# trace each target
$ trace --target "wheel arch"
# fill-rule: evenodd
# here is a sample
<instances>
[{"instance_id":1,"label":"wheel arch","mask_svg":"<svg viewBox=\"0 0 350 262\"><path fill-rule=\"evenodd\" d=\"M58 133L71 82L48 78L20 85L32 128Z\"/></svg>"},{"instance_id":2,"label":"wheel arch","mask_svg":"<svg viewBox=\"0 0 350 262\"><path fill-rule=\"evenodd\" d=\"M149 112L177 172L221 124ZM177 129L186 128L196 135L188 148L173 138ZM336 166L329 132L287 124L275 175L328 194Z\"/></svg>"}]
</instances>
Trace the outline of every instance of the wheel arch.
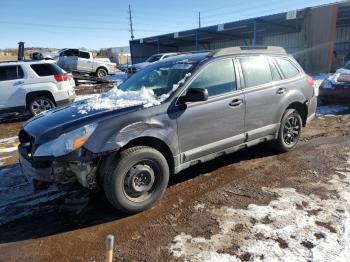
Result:
<instances>
[{"instance_id":1,"label":"wheel arch","mask_svg":"<svg viewBox=\"0 0 350 262\"><path fill-rule=\"evenodd\" d=\"M107 67L102 65L103 66L98 66L96 69L95 73L96 75L99 69L103 69L106 70L108 76L109 72L109 71Z\"/></svg>"},{"instance_id":2,"label":"wheel arch","mask_svg":"<svg viewBox=\"0 0 350 262\"><path fill-rule=\"evenodd\" d=\"M53 104L54 103L56 107L57 105L55 99L53 95L50 91L44 90L40 91L33 91L26 94L25 103L26 101L26 109L30 108L29 107L29 103L33 98L42 96L47 97L52 100Z\"/></svg>"},{"instance_id":3,"label":"wheel arch","mask_svg":"<svg viewBox=\"0 0 350 262\"><path fill-rule=\"evenodd\" d=\"M308 112L308 107L306 102L304 103L297 101L290 103L286 108L283 113L284 114L285 111L289 109L293 109L297 111L300 115L302 119L302 123L305 128L307 120ZM283 115L281 117L281 121L283 116Z\"/></svg>"},{"instance_id":4,"label":"wheel arch","mask_svg":"<svg viewBox=\"0 0 350 262\"><path fill-rule=\"evenodd\" d=\"M155 149L162 153L163 155L166 159L168 163L170 172L172 175L174 172L174 160L172 152L170 148L167 144L167 143L160 139L155 137L147 136L143 136L145 137L141 137L135 138L131 140L125 145L118 150L119 152L128 148L138 146L147 146Z\"/></svg>"}]
</instances>

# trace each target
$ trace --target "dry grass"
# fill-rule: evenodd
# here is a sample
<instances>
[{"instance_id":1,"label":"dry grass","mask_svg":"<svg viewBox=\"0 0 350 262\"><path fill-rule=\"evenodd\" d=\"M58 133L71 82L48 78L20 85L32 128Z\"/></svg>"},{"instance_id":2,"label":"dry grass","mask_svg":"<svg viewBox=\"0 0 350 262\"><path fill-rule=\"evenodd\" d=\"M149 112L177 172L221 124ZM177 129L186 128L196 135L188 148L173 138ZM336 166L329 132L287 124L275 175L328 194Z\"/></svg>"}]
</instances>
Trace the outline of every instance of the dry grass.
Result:
<instances>
[{"instance_id":1,"label":"dry grass","mask_svg":"<svg viewBox=\"0 0 350 262\"><path fill-rule=\"evenodd\" d=\"M4 56L0 55L0 60L13 60L17 59L17 56Z\"/></svg>"}]
</instances>

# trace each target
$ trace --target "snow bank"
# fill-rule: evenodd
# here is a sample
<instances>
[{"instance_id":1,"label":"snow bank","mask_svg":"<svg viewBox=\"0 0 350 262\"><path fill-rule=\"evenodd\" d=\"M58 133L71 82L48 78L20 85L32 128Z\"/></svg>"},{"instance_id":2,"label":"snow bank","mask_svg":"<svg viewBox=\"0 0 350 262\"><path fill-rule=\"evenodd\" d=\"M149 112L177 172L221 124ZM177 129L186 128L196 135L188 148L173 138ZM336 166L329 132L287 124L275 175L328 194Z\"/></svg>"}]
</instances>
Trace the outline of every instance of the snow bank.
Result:
<instances>
[{"instance_id":1,"label":"snow bank","mask_svg":"<svg viewBox=\"0 0 350 262\"><path fill-rule=\"evenodd\" d=\"M327 189L328 195L326 199L322 199L315 195L305 195L297 192L292 188L263 188L264 191L280 195L277 199L270 202L268 206L249 205L247 209L236 209L228 207L216 208L209 210L218 222L220 226L220 233L212 235L209 240L202 237L193 237L184 233L177 235L169 249L175 257L190 261L241 261L240 256L244 255L251 261L335 261L349 261L350 256L350 155L349 153L346 167L335 171L333 178L325 184L317 183ZM238 250L234 250L232 246L233 241L239 244ZM236 230L238 225L244 230ZM231 250L231 252L224 251Z\"/></svg>"},{"instance_id":2,"label":"snow bank","mask_svg":"<svg viewBox=\"0 0 350 262\"><path fill-rule=\"evenodd\" d=\"M158 105L163 101L170 95L166 94L158 98L155 97L153 90L142 87L140 91L123 91L117 88L115 88L108 92L95 97L90 98L83 103L77 105L79 114L87 114L91 110L103 110L107 109L112 110L118 109L140 105L147 107Z\"/></svg>"}]
</instances>

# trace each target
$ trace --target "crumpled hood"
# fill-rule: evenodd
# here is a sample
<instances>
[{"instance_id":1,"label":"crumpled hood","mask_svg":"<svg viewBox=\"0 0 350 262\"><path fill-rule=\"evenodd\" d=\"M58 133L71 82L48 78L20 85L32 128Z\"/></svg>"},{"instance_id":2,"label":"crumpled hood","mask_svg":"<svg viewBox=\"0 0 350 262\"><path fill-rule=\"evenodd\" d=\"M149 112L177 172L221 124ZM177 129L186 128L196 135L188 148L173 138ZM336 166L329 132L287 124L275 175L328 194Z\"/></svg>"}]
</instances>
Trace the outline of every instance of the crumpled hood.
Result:
<instances>
[{"instance_id":1,"label":"crumpled hood","mask_svg":"<svg viewBox=\"0 0 350 262\"><path fill-rule=\"evenodd\" d=\"M108 109L106 108L102 109L90 110L83 114L79 110L79 105L83 105L87 101L81 101L67 106L59 107L49 111L44 112L27 121L23 126L25 131L35 138L36 143L41 144L44 142L51 140L66 132L79 128L90 123L102 120L104 118L112 115L115 116L121 115L142 108L142 105L122 108L118 109Z\"/></svg>"},{"instance_id":2,"label":"crumpled hood","mask_svg":"<svg viewBox=\"0 0 350 262\"><path fill-rule=\"evenodd\" d=\"M67 106L57 108L42 113L32 118L24 124L24 128L29 134L33 136L38 143L56 138L63 133L76 129L93 122L100 121L106 117L113 116L113 117L143 108L154 106L159 104L169 96L166 95L156 98L152 89L141 88L139 91L125 91L115 88L108 92L88 99L73 103Z\"/></svg>"}]
</instances>

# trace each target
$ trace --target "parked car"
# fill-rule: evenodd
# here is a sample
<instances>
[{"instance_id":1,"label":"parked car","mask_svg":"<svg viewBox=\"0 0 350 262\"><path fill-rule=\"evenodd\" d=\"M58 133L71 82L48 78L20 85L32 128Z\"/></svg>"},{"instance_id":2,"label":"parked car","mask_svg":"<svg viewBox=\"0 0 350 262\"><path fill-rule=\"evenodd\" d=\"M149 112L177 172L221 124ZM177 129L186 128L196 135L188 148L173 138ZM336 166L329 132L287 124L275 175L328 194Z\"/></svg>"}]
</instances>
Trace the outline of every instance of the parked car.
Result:
<instances>
[{"instance_id":1,"label":"parked car","mask_svg":"<svg viewBox=\"0 0 350 262\"><path fill-rule=\"evenodd\" d=\"M77 71L82 73L86 73L93 74L100 78L104 78L109 74L115 74L117 71L116 64L106 60L98 58L94 58L92 52L76 49L61 49L57 54L53 56L53 59L56 60L59 66L66 70Z\"/></svg>"},{"instance_id":2,"label":"parked car","mask_svg":"<svg viewBox=\"0 0 350 262\"><path fill-rule=\"evenodd\" d=\"M335 73L326 78L321 84L319 88L319 101L326 104L329 103L345 103L350 104L350 61L348 61L343 68L338 69Z\"/></svg>"},{"instance_id":3,"label":"parked car","mask_svg":"<svg viewBox=\"0 0 350 262\"><path fill-rule=\"evenodd\" d=\"M127 66L124 70L126 70L126 73L131 74L133 74L142 69L154 63L170 57L178 55L178 53L174 53L165 53L155 54L151 56L144 62L131 65Z\"/></svg>"},{"instance_id":4,"label":"parked car","mask_svg":"<svg viewBox=\"0 0 350 262\"><path fill-rule=\"evenodd\" d=\"M29 110L32 115L35 115L44 111L66 103L74 101L75 97L75 84L73 78L58 66L55 64L43 61L8 61L6 62L0 62L0 113L4 113L21 112Z\"/></svg>"},{"instance_id":5,"label":"parked car","mask_svg":"<svg viewBox=\"0 0 350 262\"><path fill-rule=\"evenodd\" d=\"M270 140L277 149L284 152L294 149L297 144L303 127L315 117L316 101L312 78L306 75L298 63L281 48L275 47L255 48L238 47L222 49L212 52L179 55L151 65L128 79L122 85L106 94L40 115L25 123L19 134L19 150L22 169L29 177L50 183L58 183L77 180L85 187L92 189L102 187L109 201L117 208L129 213L139 212L152 206L160 200L168 184L169 176L178 173L186 168L238 150Z\"/></svg>"}]
</instances>

